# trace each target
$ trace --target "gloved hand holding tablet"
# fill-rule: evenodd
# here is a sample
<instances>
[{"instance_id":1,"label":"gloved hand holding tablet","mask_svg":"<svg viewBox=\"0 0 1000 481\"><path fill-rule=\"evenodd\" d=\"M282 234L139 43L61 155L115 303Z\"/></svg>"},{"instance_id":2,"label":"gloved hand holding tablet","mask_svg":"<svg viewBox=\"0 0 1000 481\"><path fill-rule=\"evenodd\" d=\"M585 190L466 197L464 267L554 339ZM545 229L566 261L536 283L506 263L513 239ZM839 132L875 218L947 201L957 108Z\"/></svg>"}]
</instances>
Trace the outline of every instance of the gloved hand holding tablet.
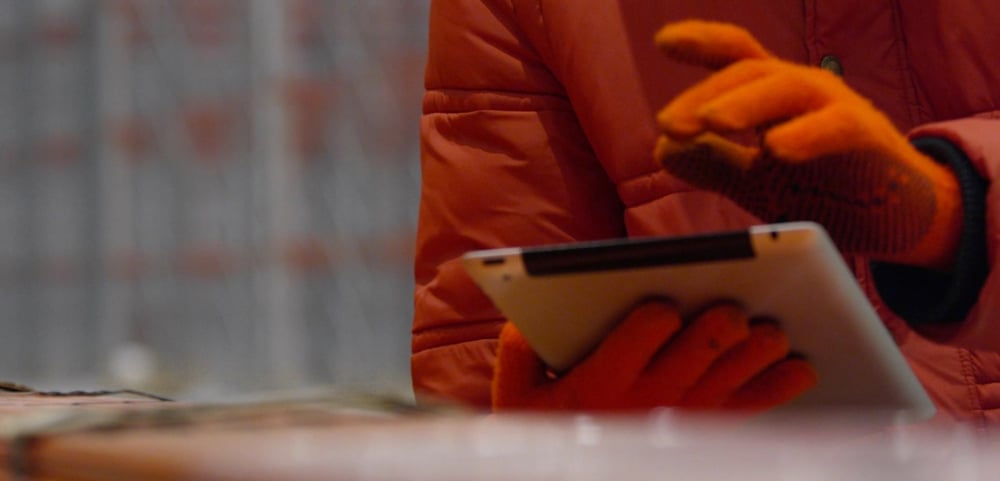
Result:
<instances>
[{"instance_id":1,"label":"gloved hand holding tablet","mask_svg":"<svg viewBox=\"0 0 1000 481\"><path fill-rule=\"evenodd\" d=\"M468 253L463 260L466 270L512 324L501 337L497 375L493 382L495 408L583 409L620 410L661 405L699 407L724 406L745 387L759 397L751 409L812 410L890 414L894 420L917 420L929 417L936 410L823 228L809 221L752 227L748 230L686 237L618 240L543 247L498 249ZM627 374L612 365L633 352L644 376L651 370L643 365L660 349L644 333L612 341L619 344L617 355L607 355L597 368L591 358L606 350L620 323L635 317L636 306L662 299L676 312L679 332L661 333L665 347L671 339L683 339L684 331L720 305L736 306L748 329L733 345L748 338L753 319L766 320L787 337L786 349L815 371L813 387L801 366L783 374L771 400L750 380L723 373L728 383L707 396L701 383L713 371L712 362L736 356L724 353L733 346L722 346L707 362L687 362L693 371L662 370L662 389L645 386L659 383L643 378L611 387L621 392L612 399L580 399L596 395L581 386L602 386L595 392L608 394L607 377ZM780 356L752 369L762 374L783 363ZM547 380L537 377L539 364L554 373ZM522 351L527 347L538 357L534 367ZM677 391L679 385L683 392L662 394L664 389ZM754 354L748 362L762 362ZM692 378L678 384L678 376ZM693 396L703 396L699 402L691 402Z\"/></svg>"}]
</instances>

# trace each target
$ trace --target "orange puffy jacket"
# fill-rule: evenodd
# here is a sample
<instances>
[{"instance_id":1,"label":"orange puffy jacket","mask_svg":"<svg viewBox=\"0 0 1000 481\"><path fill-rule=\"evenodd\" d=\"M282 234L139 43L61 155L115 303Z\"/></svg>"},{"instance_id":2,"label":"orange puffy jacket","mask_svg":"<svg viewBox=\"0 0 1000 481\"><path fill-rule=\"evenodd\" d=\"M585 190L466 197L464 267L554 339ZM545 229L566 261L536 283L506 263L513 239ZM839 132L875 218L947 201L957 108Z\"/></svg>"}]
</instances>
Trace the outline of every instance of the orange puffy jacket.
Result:
<instances>
[{"instance_id":1,"label":"orange puffy jacket","mask_svg":"<svg viewBox=\"0 0 1000 481\"><path fill-rule=\"evenodd\" d=\"M1000 3L969 0L768 0L752 2L717 0L441 0L432 2L424 113L421 122L423 183L417 244L415 308L412 343L412 377L415 391L487 407L497 335L504 320L462 272L455 258L472 249L646 235L667 235L742 228L759 221L719 195L693 190L659 169L650 158L657 132L653 114L677 93L701 79L707 72L668 61L654 47L652 36L664 23L690 17L731 22L747 27L768 49L782 58L841 70L846 82L877 105L911 136L941 136L963 150L979 174L989 180L1000 175L1000 31ZM977 300L947 343L928 340L887 309L873 286L868 261L851 258L856 275L940 410L939 420L1000 421L1000 275L989 275ZM990 189L986 197L986 240L990 271L1000 272L996 253L1000 219L1000 193Z\"/></svg>"}]
</instances>

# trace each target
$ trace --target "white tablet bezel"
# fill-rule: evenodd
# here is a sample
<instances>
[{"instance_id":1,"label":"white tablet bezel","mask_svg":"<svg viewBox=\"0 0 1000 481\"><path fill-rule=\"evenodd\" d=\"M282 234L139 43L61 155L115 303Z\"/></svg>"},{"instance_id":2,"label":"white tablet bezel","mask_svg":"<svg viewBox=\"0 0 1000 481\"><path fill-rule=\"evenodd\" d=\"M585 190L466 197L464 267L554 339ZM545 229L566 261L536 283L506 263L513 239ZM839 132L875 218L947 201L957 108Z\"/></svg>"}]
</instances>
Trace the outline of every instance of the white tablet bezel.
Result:
<instances>
[{"instance_id":1,"label":"white tablet bezel","mask_svg":"<svg viewBox=\"0 0 1000 481\"><path fill-rule=\"evenodd\" d=\"M922 419L934 414L934 406L823 228L807 221L751 227L747 230L685 237L628 239L539 247L494 249L470 252L463 257L464 268L504 315L515 324L543 360L556 371L564 371L586 356L630 309L643 299L657 297L672 299L686 318L718 300L732 300L742 305L751 316L777 320L788 335L793 350L807 358L819 372L819 384L794 402L793 406L824 406L834 408L892 411L908 419Z\"/></svg>"}]
</instances>

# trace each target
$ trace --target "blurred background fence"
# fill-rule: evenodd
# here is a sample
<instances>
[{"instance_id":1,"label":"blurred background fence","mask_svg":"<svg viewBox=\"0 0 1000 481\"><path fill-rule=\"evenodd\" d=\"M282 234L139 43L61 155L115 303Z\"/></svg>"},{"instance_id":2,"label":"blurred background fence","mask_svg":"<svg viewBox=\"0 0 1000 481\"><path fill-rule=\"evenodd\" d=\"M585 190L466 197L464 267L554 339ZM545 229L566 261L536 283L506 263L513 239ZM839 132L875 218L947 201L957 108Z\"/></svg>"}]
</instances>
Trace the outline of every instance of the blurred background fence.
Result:
<instances>
[{"instance_id":1,"label":"blurred background fence","mask_svg":"<svg viewBox=\"0 0 1000 481\"><path fill-rule=\"evenodd\" d=\"M0 378L50 388L130 387L189 397L334 384L379 389L407 389L412 282L410 262L419 186L417 131L426 36L427 0L0 0Z\"/></svg>"}]
</instances>

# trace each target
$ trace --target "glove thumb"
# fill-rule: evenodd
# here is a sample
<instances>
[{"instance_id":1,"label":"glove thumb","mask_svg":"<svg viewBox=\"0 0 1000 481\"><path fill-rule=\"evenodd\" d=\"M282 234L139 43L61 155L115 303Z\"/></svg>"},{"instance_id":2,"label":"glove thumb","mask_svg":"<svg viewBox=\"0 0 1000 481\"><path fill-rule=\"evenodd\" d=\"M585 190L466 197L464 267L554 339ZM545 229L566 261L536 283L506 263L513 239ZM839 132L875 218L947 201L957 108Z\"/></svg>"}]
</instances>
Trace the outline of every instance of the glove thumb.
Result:
<instances>
[{"instance_id":1,"label":"glove thumb","mask_svg":"<svg viewBox=\"0 0 1000 481\"><path fill-rule=\"evenodd\" d=\"M492 384L492 401L494 410L503 407L521 404L528 394L546 381L546 368L544 364L518 330L512 323L507 322L502 329L499 338L500 348L498 352Z\"/></svg>"}]
</instances>

